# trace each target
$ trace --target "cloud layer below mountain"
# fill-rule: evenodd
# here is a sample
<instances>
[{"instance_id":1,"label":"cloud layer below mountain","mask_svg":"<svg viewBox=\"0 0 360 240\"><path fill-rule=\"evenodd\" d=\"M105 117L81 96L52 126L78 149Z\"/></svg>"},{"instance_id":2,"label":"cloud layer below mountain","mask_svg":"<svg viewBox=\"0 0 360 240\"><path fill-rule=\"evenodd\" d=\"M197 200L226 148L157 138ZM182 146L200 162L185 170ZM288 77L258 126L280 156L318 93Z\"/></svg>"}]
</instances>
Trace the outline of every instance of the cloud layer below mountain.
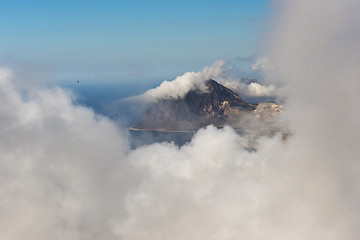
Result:
<instances>
[{"instance_id":1,"label":"cloud layer below mountain","mask_svg":"<svg viewBox=\"0 0 360 240\"><path fill-rule=\"evenodd\" d=\"M119 237L127 239L151 238L156 239L194 239L200 238L216 239L232 235L237 236L239 227L250 232L255 229L258 221L257 213L263 206L263 198L266 192L263 185L267 181L261 176L268 162L282 144L279 139L265 140L257 153L246 151L247 139L236 134L232 129L227 127L222 130L211 127L199 131L190 143L181 148L169 143L148 145L132 151L129 147L126 134L120 131L114 123L103 117L96 115L89 109L79 106L73 106L70 94L61 89L40 89L30 90L24 97L13 84L10 70L2 69L0 73L0 89L1 95L0 115L1 133L0 166L2 186L0 193L1 202L0 227L2 237L8 239L118 239ZM250 225L242 220L246 215L252 218Z\"/></svg>"}]
</instances>

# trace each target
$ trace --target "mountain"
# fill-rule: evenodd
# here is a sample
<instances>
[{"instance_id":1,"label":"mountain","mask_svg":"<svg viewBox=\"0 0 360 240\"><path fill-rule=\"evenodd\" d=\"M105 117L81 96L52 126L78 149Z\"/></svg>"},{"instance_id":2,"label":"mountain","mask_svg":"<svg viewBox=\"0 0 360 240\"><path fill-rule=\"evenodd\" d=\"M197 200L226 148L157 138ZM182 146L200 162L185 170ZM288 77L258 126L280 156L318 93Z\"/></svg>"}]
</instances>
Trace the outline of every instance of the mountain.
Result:
<instances>
[{"instance_id":1,"label":"mountain","mask_svg":"<svg viewBox=\"0 0 360 240\"><path fill-rule=\"evenodd\" d=\"M281 112L281 106L271 103L252 104L242 100L237 94L230 89L225 87L214 80L211 79L206 82L207 91L203 92L199 90L190 90L183 98L171 99L161 99L154 103L148 106L143 115L141 122L135 124L129 129L137 130L178 131L193 131L211 124L220 128L227 124L235 128L242 131L243 129L240 119L248 119L250 116L254 118L262 118Z\"/></svg>"}]
</instances>

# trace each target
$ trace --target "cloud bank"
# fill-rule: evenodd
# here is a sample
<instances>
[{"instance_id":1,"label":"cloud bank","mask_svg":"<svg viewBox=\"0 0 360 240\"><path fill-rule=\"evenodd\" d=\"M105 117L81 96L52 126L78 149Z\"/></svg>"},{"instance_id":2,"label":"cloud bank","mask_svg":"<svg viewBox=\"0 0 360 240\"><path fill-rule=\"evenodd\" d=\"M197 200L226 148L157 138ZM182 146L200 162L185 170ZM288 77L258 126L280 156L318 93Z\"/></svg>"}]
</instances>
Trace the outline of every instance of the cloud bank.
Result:
<instances>
[{"instance_id":1,"label":"cloud bank","mask_svg":"<svg viewBox=\"0 0 360 240\"><path fill-rule=\"evenodd\" d=\"M285 87L281 91L287 98L285 115L291 124L296 137L292 139L288 158L293 162L294 184L298 191L297 198L314 210L310 211L317 218L309 217L315 226L297 234L299 239L317 239L354 239L359 233L355 226L359 220L359 215L352 212L358 211L358 206L354 203L359 201L360 192L355 186L359 181L360 175L353 170L358 168L360 151L355 145L360 141L360 135L358 123L360 112L358 107L360 86L358 77L360 73L358 66L359 62L360 49L358 43L360 39L360 18L358 12L360 8L360 2L349 0L337 0L329 2L321 0L313 1L278 1L279 6L278 13L274 19L276 27L271 40L272 44L269 50L269 56L274 62L274 69L268 72L273 78L280 79L285 83Z\"/></svg>"},{"instance_id":2,"label":"cloud bank","mask_svg":"<svg viewBox=\"0 0 360 240\"><path fill-rule=\"evenodd\" d=\"M245 150L247 139L240 136L228 127L221 130L212 127L199 131L189 145L179 148L173 144L155 144L130 150L126 135L119 130L116 124L105 118L94 114L91 110L80 106L73 106L70 94L61 89L32 89L28 96L23 97L12 83L10 71L4 69L0 71L0 117L1 134L0 165L2 187L0 191L0 221L1 239L120 239L139 239L143 238L164 239L194 239L201 238L216 239L228 236L239 236L238 227L245 230L249 227L248 221L240 221L246 215L254 217L249 232L257 225L257 212L264 194L262 172L273 152L279 149L272 145L283 144L277 139L268 140L267 146L255 153Z\"/></svg>"}]
</instances>

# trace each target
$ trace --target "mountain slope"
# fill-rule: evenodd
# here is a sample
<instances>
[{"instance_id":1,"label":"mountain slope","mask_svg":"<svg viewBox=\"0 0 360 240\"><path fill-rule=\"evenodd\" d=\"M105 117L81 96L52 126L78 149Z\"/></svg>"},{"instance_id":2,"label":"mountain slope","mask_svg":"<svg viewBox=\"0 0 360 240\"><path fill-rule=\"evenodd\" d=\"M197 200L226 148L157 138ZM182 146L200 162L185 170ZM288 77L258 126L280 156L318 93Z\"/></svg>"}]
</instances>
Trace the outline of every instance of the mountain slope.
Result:
<instances>
[{"instance_id":1,"label":"mountain slope","mask_svg":"<svg viewBox=\"0 0 360 240\"><path fill-rule=\"evenodd\" d=\"M196 90L192 90L187 93L184 98L172 99L161 99L149 106L144 113L141 122L134 125L131 129L136 130L180 131L193 131L211 124L220 127L227 125L233 126L238 128L239 120L241 117L249 114L255 116L255 112L260 116L257 110L257 104L252 104L242 100L239 96L230 89L211 79L206 82L207 91L203 92Z\"/></svg>"}]
</instances>

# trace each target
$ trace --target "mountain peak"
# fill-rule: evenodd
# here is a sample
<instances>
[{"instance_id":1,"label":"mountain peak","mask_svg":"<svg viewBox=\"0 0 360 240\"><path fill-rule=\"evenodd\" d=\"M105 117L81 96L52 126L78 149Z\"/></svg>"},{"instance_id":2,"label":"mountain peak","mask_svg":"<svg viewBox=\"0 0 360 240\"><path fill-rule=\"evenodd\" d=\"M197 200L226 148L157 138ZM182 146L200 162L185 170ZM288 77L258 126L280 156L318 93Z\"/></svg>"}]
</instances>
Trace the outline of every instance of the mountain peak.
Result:
<instances>
[{"instance_id":1,"label":"mountain peak","mask_svg":"<svg viewBox=\"0 0 360 240\"><path fill-rule=\"evenodd\" d=\"M213 109L217 109L226 102L232 107L237 108L244 111L252 111L256 109L256 104L251 104L247 102L242 100L238 95L230 89L220 84L216 81L212 79L205 81L208 91L206 92L201 92L192 90L188 92L185 96L185 100L189 105L194 106L200 104L204 106L210 106L210 104Z\"/></svg>"},{"instance_id":2,"label":"mountain peak","mask_svg":"<svg viewBox=\"0 0 360 240\"><path fill-rule=\"evenodd\" d=\"M206 81L206 86L216 86L220 85L218 82L212 79L210 79Z\"/></svg>"}]
</instances>

